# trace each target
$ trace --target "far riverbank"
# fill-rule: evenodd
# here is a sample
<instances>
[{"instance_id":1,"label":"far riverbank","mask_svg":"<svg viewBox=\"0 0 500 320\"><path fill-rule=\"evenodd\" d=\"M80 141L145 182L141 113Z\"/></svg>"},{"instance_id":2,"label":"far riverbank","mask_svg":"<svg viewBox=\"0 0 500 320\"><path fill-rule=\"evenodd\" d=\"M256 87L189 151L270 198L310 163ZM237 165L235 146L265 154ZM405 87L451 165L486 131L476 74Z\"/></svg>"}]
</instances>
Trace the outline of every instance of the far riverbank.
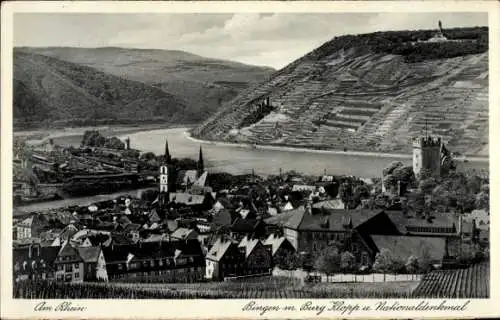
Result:
<instances>
[{"instance_id":1,"label":"far riverbank","mask_svg":"<svg viewBox=\"0 0 500 320\"><path fill-rule=\"evenodd\" d=\"M230 146L242 148L253 149L274 150L278 151L301 152L324 154L355 156L378 157L383 158L406 159L411 159L413 154L386 153L374 152L354 151L332 150L323 150L308 148L291 147L270 145L264 145L240 143L235 143L219 141L211 141L194 138L188 129L184 133L187 139L197 143L224 146ZM457 157L454 159L461 162L468 161L489 163L489 157L463 157Z\"/></svg>"}]
</instances>

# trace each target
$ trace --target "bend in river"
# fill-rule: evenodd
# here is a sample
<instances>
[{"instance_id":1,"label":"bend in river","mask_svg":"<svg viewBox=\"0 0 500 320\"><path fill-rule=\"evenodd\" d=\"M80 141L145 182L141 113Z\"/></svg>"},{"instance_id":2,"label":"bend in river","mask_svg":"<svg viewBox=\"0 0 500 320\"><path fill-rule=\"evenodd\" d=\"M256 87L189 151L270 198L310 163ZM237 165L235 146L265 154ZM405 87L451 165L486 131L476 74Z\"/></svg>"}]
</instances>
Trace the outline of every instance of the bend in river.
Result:
<instances>
[{"instance_id":1,"label":"bend in river","mask_svg":"<svg viewBox=\"0 0 500 320\"><path fill-rule=\"evenodd\" d=\"M127 137L131 138L131 146L144 152L153 152L161 155L164 151L165 140L168 139L169 149L173 157L181 158L185 157L197 159L199 147L202 144L205 163L210 172L223 171L234 174L240 174L251 173L253 168L256 174L278 174L280 168L284 171L293 170L307 174L320 175L325 171L330 174L343 174L361 177L380 177L383 169L394 161L399 161L411 166L411 154L403 158L399 156L378 154L370 155L353 155L349 153L339 153L315 152L306 150L294 151L283 149L251 148L234 145L208 142L199 142L190 138L186 134L187 128L165 129L141 131L120 136L121 140ZM481 170L489 168L489 162L471 161L467 163L459 163L460 168ZM78 145L81 138L74 136L67 139L61 137L53 140L57 143L64 145Z\"/></svg>"},{"instance_id":2,"label":"bend in river","mask_svg":"<svg viewBox=\"0 0 500 320\"><path fill-rule=\"evenodd\" d=\"M388 155L359 155L311 152L306 150L297 151L255 148L255 149L227 144L220 144L209 142L200 142L190 139L185 133L187 129L182 128L137 132L120 138L130 137L132 147L145 151L150 151L161 155L164 151L165 139L168 139L169 149L173 157L186 157L197 159L200 143L202 146L205 163L211 172L222 171L235 174L251 173L253 168L256 174L278 174L280 167L283 171L294 170L307 174L320 175L325 171L330 174L344 174L362 177L380 177L383 169L393 161L400 161L411 166L411 154L404 158ZM480 170L489 168L488 162L472 162L458 164L463 168Z\"/></svg>"}]
</instances>

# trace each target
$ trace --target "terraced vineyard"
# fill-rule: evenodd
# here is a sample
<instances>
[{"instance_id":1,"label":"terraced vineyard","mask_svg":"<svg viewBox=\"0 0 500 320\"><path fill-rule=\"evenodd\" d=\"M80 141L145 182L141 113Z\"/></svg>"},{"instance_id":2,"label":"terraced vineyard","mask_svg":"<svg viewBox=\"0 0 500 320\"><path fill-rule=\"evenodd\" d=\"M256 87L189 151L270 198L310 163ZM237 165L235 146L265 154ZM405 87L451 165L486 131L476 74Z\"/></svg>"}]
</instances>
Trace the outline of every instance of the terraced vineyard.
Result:
<instances>
[{"instance_id":1,"label":"terraced vineyard","mask_svg":"<svg viewBox=\"0 0 500 320\"><path fill-rule=\"evenodd\" d=\"M254 278L255 282L228 282L171 284L161 283L92 283L70 284L53 282L31 283L15 283L14 288L14 297L27 299L54 298L76 298L103 299L107 298L122 299L126 298L133 299L273 299L328 298L407 298L411 296L411 292L416 286L417 282L364 283L342 283L314 284L302 286L292 279Z\"/></svg>"},{"instance_id":2,"label":"terraced vineyard","mask_svg":"<svg viewBox=\"0 0 500 320\"><path fill-rule=\"evenodd\" d=\"M437 298L488 298L489 294L490 270L489 263L481 263L466 269L435 271L430 273L423 278L419 285L415 290L413 294L414 297Z\"/></svg>"},{"instance_id":3,"label":"terraced vineyard","mask_svg":"<svg viewBox=\"0 0 500 320\"><path fill-rule=\"evenodd\" d=\"M411 62L407 56L367 48L363 44L347 45L338 44L339 40L334 39L274 74L270 80L242 93L211 118L193 131L194 135L202 139L291 146L388 152L410 152L410 138L423 132L427 126L428 132L442 137L452 151L467 154L478 154L487 155L488 135L488 50L471 50L449 57L427 57ZM258 108L257 100L270 97L274 112L254 123L241 128L241 120Z\"/></svg>"}]
</instances>

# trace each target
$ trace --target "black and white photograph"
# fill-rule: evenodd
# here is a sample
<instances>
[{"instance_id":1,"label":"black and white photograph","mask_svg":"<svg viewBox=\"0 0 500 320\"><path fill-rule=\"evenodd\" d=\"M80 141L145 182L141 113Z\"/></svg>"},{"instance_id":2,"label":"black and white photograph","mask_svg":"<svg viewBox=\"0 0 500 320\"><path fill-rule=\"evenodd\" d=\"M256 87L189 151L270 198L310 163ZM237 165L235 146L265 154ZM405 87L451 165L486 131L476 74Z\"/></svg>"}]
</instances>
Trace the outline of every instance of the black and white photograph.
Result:
<instances>
[{"instance_id":1,"label":"black and white photograph","mask_svg":"<svg viewBox=\"0 0 500 320\"><path fill-rule=\"evenodd\" d=\"M11 268L12 286L9 290L14 300L81 299L246 299L248 311L264 299L422 299L421 311L431 310L432 299L490 299L490 188L489 59L490 32L488 12L332 12L235 12L17 12L13 14L12 49L12 184L8 191L12 199L11 230L11 260L2 263Z\"/></svg>"}]
</instances>

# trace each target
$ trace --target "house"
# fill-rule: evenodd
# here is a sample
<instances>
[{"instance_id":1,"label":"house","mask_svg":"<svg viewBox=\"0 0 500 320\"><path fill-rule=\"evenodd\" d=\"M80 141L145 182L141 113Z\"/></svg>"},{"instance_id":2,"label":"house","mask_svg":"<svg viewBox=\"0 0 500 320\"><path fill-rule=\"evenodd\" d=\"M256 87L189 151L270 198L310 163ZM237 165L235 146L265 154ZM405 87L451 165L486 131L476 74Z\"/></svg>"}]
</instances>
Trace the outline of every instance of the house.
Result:
<instances>
[{"instance_id":1,"label":"house","mask_svg":"<svg viewBox=\"0 0 500 320\"><path fill-rule=\"evenodd\" d=\"M477 238L477 234L476 221L473 219L466 219L461 216L459 218L459 230L458 230L463 241L475 241Z\"/></svg>"},{"instance_id":2,"label":"house","mask_svg":"<svg viewBox=\"0 0 500 320\"><path fill-rule=\"evenodd\" d=\"M328 200L319 202L312 205L313 208L315 209L319 209L323 208L328 209L345 209L345 205L341 199L331 199L333 200Z\"/></svg>"},{"instance_id":3,"label":"house","mask_svg":"<svg viewBox=\"0 0 500 320\"><path fill-rule=\"evenodd\" d=\"M169 241L147 242L139 242L133 245L121 245L104 248L104 253L107 263L107 268L110 281L137 282L193 282L200 281L205 276L205 261L202 249L197 240L189 240L185 241Z\"/></svg>"},{"instance_id":4,"label":"house","mask_svg":"<svg viewBox=\"0 0 500 320\"><path fill-rule=\"evenodd\" d=\"M280 221L285 237L293 246L299 252L311 253L319 251L329 246L335 246L353 253L357 261L361 261L363 256L374 256L373 249L366 242L362 233L357 230L358 227L375 218L384 212L383 211L359 210L342 210L336 209L312 210L311 205L296 208L289 217Z\"/></svg>"},{"instance_id":5,"label":"house","mask_svg":"<svg viewBox=\"0 0 500 320\"><path fill-rule=\"evenodd\" d=\"M191 240L198 239L198 234L195 230L186 228L178 228L178 229L174 231L171 235L171 238L174 240L183 240L183 241L187 240Z\"/></svg>"},{"instance_id":6,"label":"house","mask_svg":"<svg viewBox=\"0 0 500 320\"><path fill-rule=\"evenodd\" d=\"M54 263L57 257L60 247L44 247L39 244L28 244L30 245L14 246L12 251L13 255L12 257L13 267L13 280L16 282L26 280L36 280L55 279L55 267Z\"/></svg>"},{"instance_id":7,"label":"house","mask_svg":"<svg viewBox=\"0 0 500 320\"><path fill-rule=\"evenodd\" d=\"M245 236L238 245L239 250L244 262L243 269L243 275L247 275L268 274L271 272L272 264L272 257L270 248L265 246L259 239L255 238L250 238Z\"/></svg>"},{"instance_id":8,"label":"house","mask_svg":"<svg viewBox=\"0 0 500 320\"><path fill-rule=\"evenodd\" d=\"M31 215L31 216L21 221L15 225L17 239L21 239L34 237L38 237L41 231L42 224L38 215Z\"/></svg>"},{"instance_id":9,"label":"house","mask_svg":"<svg viewBox=\"0 0 500 320\"><path fill-rule=\"evenodd\" d=\"M240 218L239 216L235 211L226 209L223 209L214 214L214 215L212 219L212 226L216 229L222 227L230 227L236 219Z\"/></svg>"},{"instance_id":10,"label":"house","mask_svg":"<svg viewBox=\"0 0 500 320\"><path fill-rule=\"evenodd\" d=\"M74 247L68 243L64 243L58 254L55 262L56 268L56 281L73 282L96 281L107 281L108 277L106 267L106 263L100 246L80 247Z\"/></svg>"},{"instance_id":11,"label":"house","mask_svg":"<svg viewBox=\"0 0 500 320\"><path fill-rule=\"evenodd\" d=\"M237 218L233 223L230 228L231 232L231 236L238 241L242 239L244 236L248 236L257 238L261 238L265 236L266 232L266 226L264 221L260 218L254 219L247 219Z\"/></svg>"},{"instance_id":12,"label":"house","mask_svg":"<svg viewBox=\"0 0 500 320\"><path fill-rule=\"evenodd\" d=\"M206 273L205 277L208 279L221 281L228 277L240 275L243 273L244 264L238 247L238 243L232 239L225 237L218 237L217 239L206 255Z\"/></svg>"},{"instance_id":13,"label":"house","mask_svg":"<svg viewBox=\"0 0 500 320\"><path fill-rule=\"evenodd\" d=\"M299 184L295 184L294 186L293 184L292 192L312 192L316 191L317 187L313 185L307 185Z\"/></svg>"},{"instance_id":14,"label":"house","mask_svg":"<svg viewBox=\"0 0 500 320\"><path fill-rule=\"evenodd\" d=\"M178 172L176 184L183 187L188 186L189 186L194 183L198 180L198 171L196 170L182 170Z\"/></svg>"},{"instance_id":15,"label":"house","mask_svg":"<svg viewBox=\"0 0 500 320\"><path fill-rule=\"evenodd\" d=\"M283 236L278 236L273 233L262 243L269 248L268 249L271 253L273 265L275 264L275 257L280 256L284 256L290 253L294 253L295 249L288 239Z\"/></svg>"},{"instance_id":16,"label":"house","mask_svg":"<svg viewBox=\"0 0 500 320\"><path fill-rule=\"evenodd\" d=\"M231 200L225 197L219 197L218 199L217 197L215 204L214 204L212 209L216 212L217 212L223 209L233 210L237 208L236 207L231 201Z\"/></svg>"},{"instance_id":17,"label":"house","mask_svg":"<svg viewBox=\"0 0 500 320\"><path fill-rule=\"evenodd\" d=\"M489 229L479 229L478 236L478 243L482 246L487 247L489 246L490 238L490 233Z\"/></svg>"},{"instance_id":18,"label":"house","mask_svg":"<svg viewBox=\"0 0 500 320\"><path fill-rule=\"evenodd\" d=\"M162 216L161 218L156 208L153 208L148 215L148 220L152 223L160 223L158 222L162 221Z\"/></svg>"},{"instance_id":19,"label":"house","mask_svg":"<svg viewBox=\"0 0 500 320\"><path fill-rule=\"evenodd\" d=\"M482 209L480 210L473 210L472 212L465 215L465 218L470 220L474 219L476 223L476 227L479 229L489 229L490 220L489 215L487 211Z\"/></svg>"},{"instance_id":20,"label":"house","mask_svg":"<svg viewBox=\"0 0 500 320\"><path fill-rule=\"evenodd\" d=\"M460 235L460 229L459 216L451 213L434 213L431 217L425 218L427 217L406 216L401 210L386 210L386 214L392 222L397 228L400 234L419 236L451 237L456 237Z\"/></svg>"},{"instance_id":21,"label":"house","mask_svg":"<svg viewBox=\"0 0 500 320\"><path fill-rule=\"evenodd\" d=\"M79 230L75 225L74 223L70 223L62 230L58 237L60 240L61 244L66 241L69 241Z\"/></svg>"},{"instance_id":22,"label":"house","mask_svg":"<svg viewBox=\"0 0 500 320\"><path fill-rule=\"evenodd\" d=\"M334 176L330 175L323 175L320 180L322 182L331 182L335 181L335 180Z\"/></svg>"},{"instance_id":23,"label":"house","mask_svg":"<svg viewBox=\"0 0 500 320\"><path fill-rule=\"evenodd\" d=\"M375 247L376 252L380 252L381 249L388 249L396 259L405 264L411 255L422 259L428 259L430 263L441 265L443 261L447 256L447 243L445 238L412 236L398 236L376 235L372 235L371 237L376 248Z\"/></svg>"},{"instance_id":24,"label":"house","mask_svg":"<svg viewBox=\"0 0 500 320\"><path fill-rule=\"evenodd\" d=\"M214 201L212 196L202 195L178 192L176 193L169 193L169 200L171 204L177 207L188 207L195 211L211 210Z\"/></svg>"},{"instance_id":25,"label":"house","mask_svg":"<svg viewBox=\"0 0 500 320\"><path fill-rule=\"evenodd\" d=\"M286 204L281 207L281 211L286 211L293 210L294 208L291 202L289 201L287 202L286 203Z\"/></svg>"}]
</instances>

